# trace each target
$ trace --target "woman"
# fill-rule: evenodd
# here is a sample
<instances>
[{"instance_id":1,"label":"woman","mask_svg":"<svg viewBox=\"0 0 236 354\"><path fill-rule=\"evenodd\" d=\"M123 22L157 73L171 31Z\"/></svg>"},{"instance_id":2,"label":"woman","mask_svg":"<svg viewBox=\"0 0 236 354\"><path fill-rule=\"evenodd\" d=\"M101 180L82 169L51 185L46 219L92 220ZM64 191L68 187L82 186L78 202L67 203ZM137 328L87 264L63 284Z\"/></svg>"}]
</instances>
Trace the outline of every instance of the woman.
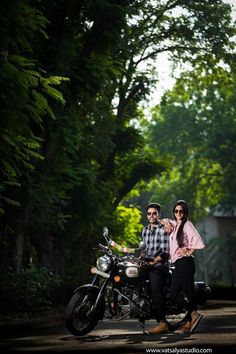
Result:
<instances>
[{"instance_id":1,"label":"woman","mask_svg":"<svg viewBox=\"0 0 236 354\"><path fill-rule=\"evenodd\" d=\"M196 249L201 249L205 247L203 240L189 219L189 209L185 201L179 200L174 205L173 210L174 220L167 220L172 226L172 230L170 234L170 261L175 267L173 272L170 293L171 302L176 302L176 300L181 291L183 290L187 298L187 322L177 330L181 332L193 332L199 323L202 317L202 315L197 312L197 304L194 289L194 282L195 264L193 254Z\"/></svg>"}]
</instances>

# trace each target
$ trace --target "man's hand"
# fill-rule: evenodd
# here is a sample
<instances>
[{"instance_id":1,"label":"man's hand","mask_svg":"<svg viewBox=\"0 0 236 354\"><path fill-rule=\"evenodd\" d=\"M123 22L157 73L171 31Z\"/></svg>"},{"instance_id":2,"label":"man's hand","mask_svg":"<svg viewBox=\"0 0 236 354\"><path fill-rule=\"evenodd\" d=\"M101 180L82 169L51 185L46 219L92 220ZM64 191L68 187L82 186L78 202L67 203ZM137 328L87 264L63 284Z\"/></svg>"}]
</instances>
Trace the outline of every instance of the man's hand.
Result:
<instances>
[{"instance_id":1,"label":"man's hand","mask_svg":"<svg viewBox=\"0 0 236 354\"><path fill-rule=\"evenodd\" d=\"M150 265L155 265L161 262L162 262L162 258L160 256L156 256L152 262L149 262Z\"/></svg>"},{"instance_id":2,"label":"man's hand","mask_svg":"<svg viewBox=\"0 0 236 354\"><path fill-rule=\"evenodd\" d=\"M145 257L145 253L143 252L141 252L139 258L140 259L144 259Z\"/></svg>"}]
</instances>

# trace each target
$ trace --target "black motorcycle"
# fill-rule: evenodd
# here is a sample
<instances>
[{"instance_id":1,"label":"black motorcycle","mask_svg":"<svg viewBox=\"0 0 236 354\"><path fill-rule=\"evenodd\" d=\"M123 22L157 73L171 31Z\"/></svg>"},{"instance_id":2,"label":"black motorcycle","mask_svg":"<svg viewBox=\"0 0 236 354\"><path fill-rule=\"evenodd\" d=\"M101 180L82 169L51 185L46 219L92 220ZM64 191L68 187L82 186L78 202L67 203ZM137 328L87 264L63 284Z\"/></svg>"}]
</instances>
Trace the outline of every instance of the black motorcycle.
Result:
<instances>
[{"instance_id":1,"label":"black motorcycle","mask_svg":"<svg viewBox=\"0 0 236 354\"><path fill-rule=\"evenodd\" d=\"M74 335L78 336L82 336L88 333L96 326L99 321L106 317L113 319L137 318L140 322L145 333L145 320L153 319L152 310L152 304L151 289L147 270L150 265L135 255L135 252L140 252L145 249L145 245L142 241L137 249L130 249L116 244L108 235L108 228L104 227L103 234L106 241L106 245L100 244L98 246L103 255L97 258L96 267L91 268L91 272L94 276L92 282L81 286L76 289L65 310L65 320L68 331ZM169 287L171 280L171 268L169 274L165 290L165 311L169 329L173 331L185 321L186 313L186 298L182 292L174 305L169 302ZM195 289L197 298L199 304L203 304L209 297L210 289L204 282L195 282ZM111 249L115 247L119 250L117 255Z\"/></svg>"}]
</instances>

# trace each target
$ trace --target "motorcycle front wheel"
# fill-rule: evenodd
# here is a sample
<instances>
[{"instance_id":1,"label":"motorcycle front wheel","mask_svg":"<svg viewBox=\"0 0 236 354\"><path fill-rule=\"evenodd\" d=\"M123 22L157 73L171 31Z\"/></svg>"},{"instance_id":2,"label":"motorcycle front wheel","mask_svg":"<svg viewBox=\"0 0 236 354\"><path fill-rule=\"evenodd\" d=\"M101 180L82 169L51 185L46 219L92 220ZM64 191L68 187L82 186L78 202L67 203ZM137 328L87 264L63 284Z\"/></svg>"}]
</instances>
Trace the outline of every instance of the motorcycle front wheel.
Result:
<instances>
[{"instance_id":1,"label":"motorcycle front wheel","mask_svg":"<svg viewBox=\"0 0 236 354\"><path fill-rule=\"evenodd\" d=\"M105 311L105 301L102 295L95 309L94 307L100 289L96 287L91 285L92 286L84 286L80 287L77 291L72 297L67 306L65 312L65 320L66 326L69 332L74 335L78 336L82 336L90 332L97 324L100 319L102 319Z\"/></svg>"}]
</instances>

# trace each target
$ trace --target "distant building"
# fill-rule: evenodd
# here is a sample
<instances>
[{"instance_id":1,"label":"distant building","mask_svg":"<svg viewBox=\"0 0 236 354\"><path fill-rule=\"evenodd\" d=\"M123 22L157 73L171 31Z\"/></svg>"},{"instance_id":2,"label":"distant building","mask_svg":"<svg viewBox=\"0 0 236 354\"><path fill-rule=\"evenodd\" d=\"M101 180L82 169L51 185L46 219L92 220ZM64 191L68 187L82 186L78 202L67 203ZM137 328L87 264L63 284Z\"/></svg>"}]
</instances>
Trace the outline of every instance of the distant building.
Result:
<instances>
[{"instance_id":1,"label":"distant building","mask_svg":"<svg viewBox=\"0 0 236 354\"><path fill-rule=\"evenodd\" d=\"M204 280L208 283L216 283L221 285L236 286L236 213L232 214L227 214L217 210L211 213L200 222L196 226L206 243L206 247L203 251L203 255L201 252L197 252L196 255L198 267L198 277L204 277Z\"/></svg>"}]
</instances>

